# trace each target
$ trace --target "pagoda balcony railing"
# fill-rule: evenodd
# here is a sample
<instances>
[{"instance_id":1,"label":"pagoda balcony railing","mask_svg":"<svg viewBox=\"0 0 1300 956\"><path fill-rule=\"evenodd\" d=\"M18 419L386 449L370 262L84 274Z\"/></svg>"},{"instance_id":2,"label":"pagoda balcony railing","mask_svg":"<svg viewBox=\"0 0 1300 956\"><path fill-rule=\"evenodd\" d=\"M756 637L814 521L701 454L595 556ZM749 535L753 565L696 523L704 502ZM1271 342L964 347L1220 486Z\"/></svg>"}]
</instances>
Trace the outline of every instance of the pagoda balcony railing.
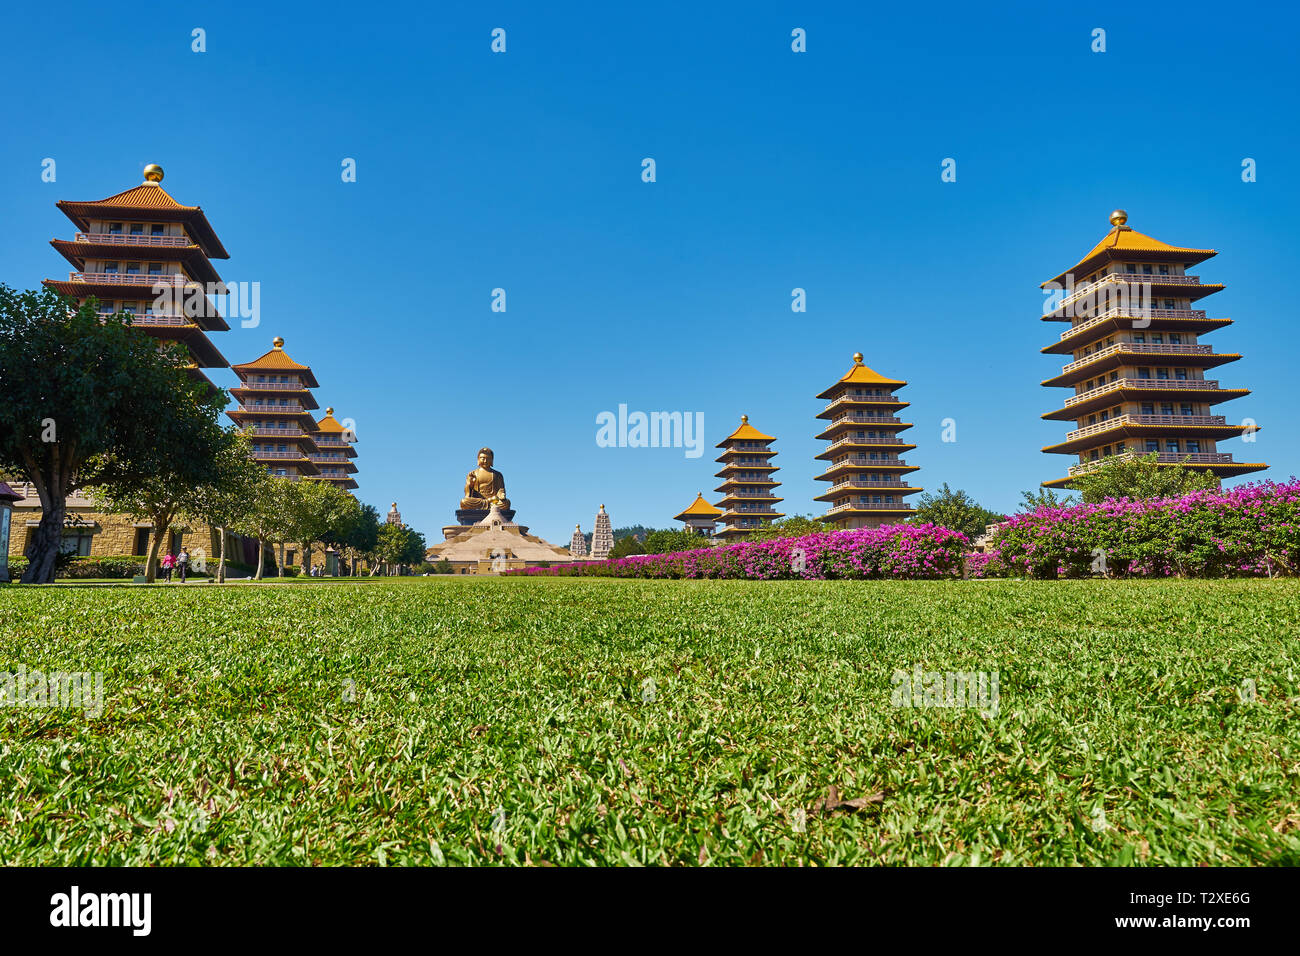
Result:
<instances>
[{"instance_id":1,"label":"pagoda balcony railing","mask_svg":"<svg viewBox=\"0 0 1300 956\"><path fill-rule=\"evenodd\" d=\"M306 387L300 382L247 382L241 381L240 385L236 387L248 390L288 390L303 391Z\"/></svg>"},{"instance_id":2,"label":"pagoda balcony railing","mask_svg":"<svg viewBox=\"0 0 1300 956\"><path fill-rule=\"evenodd\" d=\"M69 277L70 281L93 283L105 283L121 285L135 285L151 287L160 285L165 286L201 286L202 284L182 274L147 274L116 272L70 272Z\"/></svg>"},{"instance_id":3,"label":"pagoda balcony railing","mask_svg":"<svg viewBox=\"0 0 1300 956\"><path fill-rule=\"evenodd\" d=\"M75 241L102 244L149 247L184 247L191 244L190 240L186 237L155 235L109 233L92 233L76 232Z\"/></svg>"},{"instance_id":4,"label":"pagoda balcony railing","mask_svg":"<svg viewBox=\"0 0 1300 956\"><path fill-rule=\"evenodd\" d=\"M1141 452L1135 453L1127 452L1114 458L1127 460L1137 457L1145 457L1155 454L1158 462L1162 463L1198 465L1227 464L1233 463L1232 453L1202 452ZM1069 467L1068 472L1069 477L1089 472L1101 466L1103 462L1099 460L1077 464Z\"/></svg>"},{"instance_id":5,"label":"pagoda balcony railing","mask_svg":"<svg viewBox=\"0 0 1300 956\"><path fill-rule=\"evenodd\" d=\"M1148 388L1157 387L1163 389L1219 390L1219 380L1193 379L1182 380L1123 377L1066 399L1064 403L1065 407L1089 401L1106 393L1123 389Z\"/></svg>"},{"instance_id":6,"label":"pagoda balcony railing","mask_svg":"<svg viewBox=\"0 0 1300 956\"><path fill-rule=\"evenodd\" d=\"M308 455L308 458L314 462L335 463L342 465L348 461L347 457L342 455L318 454L314 453Z\"/></svg>"},{"instance_id":7,"label":"pagoda balcony railing","mask_svg":"<svg viewBox=\"0 0 1300 956\"><path fill-rule=\"evenodd\" d=\"M1090 328L1104 324L1117 315L1140 318L1205 319L1207 314L1205 310L1172 310L1112 309L1102 314L1071 327L1060 334L1059 339L1063 340Z\"/></svg>"},{"instance_id":8,"label":"pagoda balcony railing","mask_svg":"<svg viewBox=\"0 0 1300 956\"><path fill-rule=\"evenodd\" d=\"M728 497L746 498L759 499L776 500L775 495L765 491L760 492L742 491L731 492Z\"/></svg>"},{"instance_id":9,"label":"pagoda balcony railing","mask_svg":"<svg viewBox=\"0 0 1300 956\"><path fill-rule=\"evenodd\" d=\"M752 506L738 506L733 508L729 509L732 513L741 514L771 514L772 509Z\"/></svg>"},{"instance_id":10,"label":"pagoda balcony railing","mask_svg":"<svg viewBox=\"0 0 1300 956\"><path fill-rule=\"evenodd\" d=\"M1066 440L1070 441L1109 430L1121 425L1200 426L1226 426L1225 416L1207 415L1166 415L1144 414L1124 414L1067 433Z\"/></svg>"},{"instance_id":11,"label":"pagoda balcony railing","mask_svg":"<svg viewBox=\"0 0 1300 956\"><path fill-rule=\"evenodd\" d=\"M332 438L324 437L318 434L315 438L317 444L322 447L338 447L343 448L350 447L350 443L340 438Z\"/></svg>"},{"instance_id":12,"label":"pagoda balcony railing","mask_svg":"<svg viewBox=\"0 0 1300 956\"><path fill-rule=\"evenodd\" d=\"M300 405L283 405L255 404L237 404L236 411L269 414L295 415L300 414L307 410Z\"/></svg>"},{"instance_id":13,"label":"pagoda balcony railing","mask_svg":"<svg viewBox=\"0 0 1300 956\"><path fill-rule=\"evenodd\" d=\"M291 427L283 427L265 426L257 425L252 428L252 434L257 435L285 436L289 437L296 436L302 436L306 434L302 429Z\"/></svg>"},{"instance_id":14,"label":"pagoda balcony railing","mask_svg":"<svg viewBox=\"0 0 1300 956\"><path fill-rule=\"evenodd\" d=\"M912 505L902 502L889 503L885 502L873 503L857 503L848 502L839 504L828 509L827 514L833 514L838 512L851 510L864 511L876 510L889 511L912 510Z\"/></svg>"},{"instance_id":15,"label":"pagoda balcony railing","mask_svg":"<svg viewBox=\"0 0 1300 956\"><path fill-rule=\"evenodd\" d=\"M903 424L899 417L880 416L869 416L850 413L831 420L827 427L831 427L846 422L873 425L884 425Z\"/></svg>"},{"instance_id":16,"label":"pagoda balcony railing","mask_svg":"<svg viewBox=\"0 0 1300 956\"><path fill-rule=\"evenodd\" d=\"M298 481L303 477L298 474L277 475L272 472L272 477L280 478L280 479L292 481Z\"/></svg>"},{"instance_id":17,"label":"pagoda balcony railing","mask_svg":"<svg viewBox=\"0 0 1300 956\"><path fill-rule=\"evenodd\" d=\"M840 404L847 401L886 403L897 403L898 399L891 395L880 396L862 395L856 395L845 393L827 404L822 411L828 411Z\"/></svg>"},{"instance_id":18,"label":"pagoda balcony railing","mask_svg":"<svg viewBox=\"0 0 1300 956\"><path fill-rule=\"evenodd\" d=\"M757 459L739 458L726 463L732 467L767 467L767 459Z\"/></svg>"},{"instance_id":19,"label":"pagoda balcony railing","mask_svg":"<svg viewBox=\"0 0 1300 956\"><path fill-rule=\"evenodd\" d=\"M1103 285L1127 284L1134 285L1200 285L1199 276L1150 275L1139 273L1111 273L1101 278L1076 287L1072 294L1062 299L1060 303L1047 314L1052 314L1080 299L1086 297Z\"/></svg>"},{"instance_id":20,"label":"pagoda balcony railing","mask_svg":"<svg viewBox=\"0 0 1300 956\"><path fill-rule=\"evenodd\" d=\"M909 443L902 439L891 437L874 438L870 437L854 437L850 436L836 440L827 446L827 451L845 445L905 445Z\"/></svg>"},{"instance_id":21,"label":"pagoda balcony railing","mask_svg":"<svg viewBox=\"0 0 1300 956\"><path fill-rule=\"evenodd\" d=\"M256 460L267 459L272 459L285 460L296 459L300 460L304 457L301 451L296 450L292 451L254 451L250 453L252 458Z\"/></svg>"},{"instance_id":22,"label":"pagoda balcony railing","mask_svg":"<svg viewBox=\"0 0 1300 956\"><path fill-rule=\"evenodd\" d=\"M132 312L124 309L120 312L130 316L134 326L158 326L177 327L196 326L190 318L182 315L159 313L146 313ZM103 316L111 316L119 313L112 310L99 310L97 314Z\"/></svg>"},{"instance_id":23,"label":"pagoda balcony railing","mask_svg":"<svg viewBox=\"0 0 1300 956\"><path fill-rule=\"evenodd\" d=\"M1062 374L1067 374L1104 358L1124 352L1145 355L1212 355L1212 345L1179 345L1120 342L1094 352L1063 367Z\"/></svg>"},{"instance_id":24,"label":"pagoda balcony railing","mask_svg":"<svg viewBox=\"0 0 1300 956\"><path fill-rule=\"evenodd\" d=\"M839 461L831 462L830 469L846 466L856 467L875 466L899 466L906 467L905 462L897 458L891 459L874 459L849 457Z\"/></svg>"},{"instance_id":25,"label":"pagoda balcony railing","mask_svg":"<svg viewBox=\"0 0 1300 956\"><path fill-rule=\"evenodd\" d=\"M846 479L832 483L827 491L833 491L843 488L900 488L909 487L908 483L899 479L882 479L878 480L864 479Z\"/></svg>"}]
</instances>

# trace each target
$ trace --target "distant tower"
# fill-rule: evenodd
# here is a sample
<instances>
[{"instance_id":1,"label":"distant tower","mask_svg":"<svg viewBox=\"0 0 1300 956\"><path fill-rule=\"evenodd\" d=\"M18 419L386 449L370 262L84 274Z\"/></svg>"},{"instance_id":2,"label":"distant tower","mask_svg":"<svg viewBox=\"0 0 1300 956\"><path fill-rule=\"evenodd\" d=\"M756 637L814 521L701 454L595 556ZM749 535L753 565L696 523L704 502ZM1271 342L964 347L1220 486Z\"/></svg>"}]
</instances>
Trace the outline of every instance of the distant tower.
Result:
<instances>
[{"instance_id":1,"label":"distant tower","mask_svg":"<svg viewBox=\"0 0 1300 956\"><path fill-rule=\"evenodd\" d=\"M605 511L605 506L601 503L599 512L596 516L591 548L591 557L598 560L607 559L614 543L613 534L609 516Z\"/></svg>"},{"instance_id":2,"label":"distant tower","mask_svg":"<svg viewBox=\"0 0 1300 956\"><path fill-rule=\"evenodd\" d=\"M913 427L897 417L897 413L910 404L897 398L895 392L907 385L906 381L889 379L864 365L862 353L855 353L851 369L829 388L816 396L829 402L816 417L830 421L817 438L831 442L816 458L826 462L826 471L815 479L830 482L830 488L814 500L828 502L829 508L820 520L839 529L870 528L900 522L916 512L905 500L905 496L924 490L911 484L907 477L919 467L907 465L899 455L917 447L896 436L900 431Z\"/></svg>"},{"instance_id":3,"label":"distant tower","mask_svg":"<svg viewBox=\"0 0 1300 956\"><path fill-rule=\"evenodd\" d=\"M587 551L585 537L580 528L580 524L575 524L575 529L572 536L569 548L570 555L575 558L587 557Z\"/></svg>"},{"instance_id":4,"label":"distant tower","mask_svg":"<svg viewBox=\"0 0 1300 956\"><path fill-rule=\"evenodd\" d=\"M400 512L398 511L396 502L393 502L390 511L387 515L386 519L386 523L401 526L403 525L402 518Z\"/></svg>"},{"instance_id":5,"label":"distant tower","mask_svg":"<svg viewBox=\"0 0 1300 956\"><path fill-rule=\"evenodd\" d=\"M776 439L759 431L748 423L748 415L741 415L741 426L715 447L725 450L716 460L725 467L715 476L724 480L715 490L725 495L716 505L724 510L718 519L724 526L717 536L724 538L751 533L766 523L785 516L773 509L782 499L773 494L780 483L774 480L777 469L771 461L777 453L768 446Z\"/></svg>"},{"instance_id":6,"label":"distant tower","mask_svg":"<svg viewBox=\"0 0 1300 956\"><path fill-rule=\"evenodd\" d=\"M682 512L675 516L675 520L684 522L686 529L710 538L715 532L717 520L723 512L706 501L701 492L690 506Z\"/></svg>"}]
</instances>

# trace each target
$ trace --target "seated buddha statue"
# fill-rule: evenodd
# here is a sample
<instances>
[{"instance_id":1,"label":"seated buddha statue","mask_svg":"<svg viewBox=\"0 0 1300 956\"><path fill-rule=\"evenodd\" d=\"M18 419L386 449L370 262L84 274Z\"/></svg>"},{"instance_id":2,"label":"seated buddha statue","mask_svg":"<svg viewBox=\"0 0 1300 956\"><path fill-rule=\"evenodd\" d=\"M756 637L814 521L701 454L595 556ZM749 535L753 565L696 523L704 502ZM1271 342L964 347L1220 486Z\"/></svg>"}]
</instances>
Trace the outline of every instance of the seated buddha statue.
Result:
<instances>
[{"instance_id":1,"label":"seated buddha statue","mask_svg":"<svg viewBox=\"0 0 1300 956\"><path fill-rule=\"evenodd\" d=\"M489 509L494 500L503 511L510 508L509 499L505 497L505 486L503 474L492 467L495 456L491 448L480 448L478 455L478 466L467 475L464 496L460 502L461 509Z\"/></svg>"}]
</instances>

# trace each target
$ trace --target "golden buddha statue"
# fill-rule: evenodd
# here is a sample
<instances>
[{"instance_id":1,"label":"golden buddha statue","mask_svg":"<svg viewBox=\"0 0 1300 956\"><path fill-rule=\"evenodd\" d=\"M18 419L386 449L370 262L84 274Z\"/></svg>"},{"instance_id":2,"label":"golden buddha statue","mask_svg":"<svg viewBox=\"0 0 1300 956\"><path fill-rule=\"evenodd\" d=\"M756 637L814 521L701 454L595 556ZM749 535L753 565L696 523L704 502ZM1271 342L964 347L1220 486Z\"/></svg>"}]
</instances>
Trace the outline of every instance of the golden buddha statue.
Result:
<instances>
[{"instance_id":1,"label":"golden buddha statue","mask_svg":"<svg viewBox=\"0 0 1300 956\"><path fill-rule=\"evenodd\" d=\"M494 500L503 511L510 508L509 499L505 497L505 486L503 474L492 467L494 460L494 452L485 446L478 451L478 466L468 474L464 494L460 504L462 509L489 509Z\"/></svg>"}]
</instances>

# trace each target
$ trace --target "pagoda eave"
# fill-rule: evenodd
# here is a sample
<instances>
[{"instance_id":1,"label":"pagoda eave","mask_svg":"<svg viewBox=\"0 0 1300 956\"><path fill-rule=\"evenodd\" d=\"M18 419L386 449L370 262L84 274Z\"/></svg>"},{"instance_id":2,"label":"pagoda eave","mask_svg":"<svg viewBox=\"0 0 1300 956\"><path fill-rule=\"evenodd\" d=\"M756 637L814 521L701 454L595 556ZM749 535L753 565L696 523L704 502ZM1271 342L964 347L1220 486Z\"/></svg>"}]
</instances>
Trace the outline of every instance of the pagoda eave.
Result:
<instances>
[{"instance_id":1,"label":"pagoda eave","mask_svg":"<svg viewBox=\"0 0 1300 956\"><path fill-rule=\"evenodd\" d=\"M1096 375L1127 366L1150 366L1163 365L1204 369L1213 368L1241 359L1240 354L1230 353L1151 353L1119 352L1083 366L1041 382L1044 387L1071 387Z\"/></svg>"},{"instance_id":2,"label":"pagoda eave","mask_svg":"<svg viewBox=\"0 0 1300 956\"><path fill-rule=\"evenodd\" d=\"M1041 354L1070 354L1077 348L1095 338L1133 330L1132 318L1114 317L1096 326L1083 330L1088 334L1072 335L1039 349ZM1191 334L1204 334L1233 324L1233 320L1228 318L1153 319L1147 320L1149 324L1142 327L1142 331L1170 331Z\"/></svg>"}]
</instances>

